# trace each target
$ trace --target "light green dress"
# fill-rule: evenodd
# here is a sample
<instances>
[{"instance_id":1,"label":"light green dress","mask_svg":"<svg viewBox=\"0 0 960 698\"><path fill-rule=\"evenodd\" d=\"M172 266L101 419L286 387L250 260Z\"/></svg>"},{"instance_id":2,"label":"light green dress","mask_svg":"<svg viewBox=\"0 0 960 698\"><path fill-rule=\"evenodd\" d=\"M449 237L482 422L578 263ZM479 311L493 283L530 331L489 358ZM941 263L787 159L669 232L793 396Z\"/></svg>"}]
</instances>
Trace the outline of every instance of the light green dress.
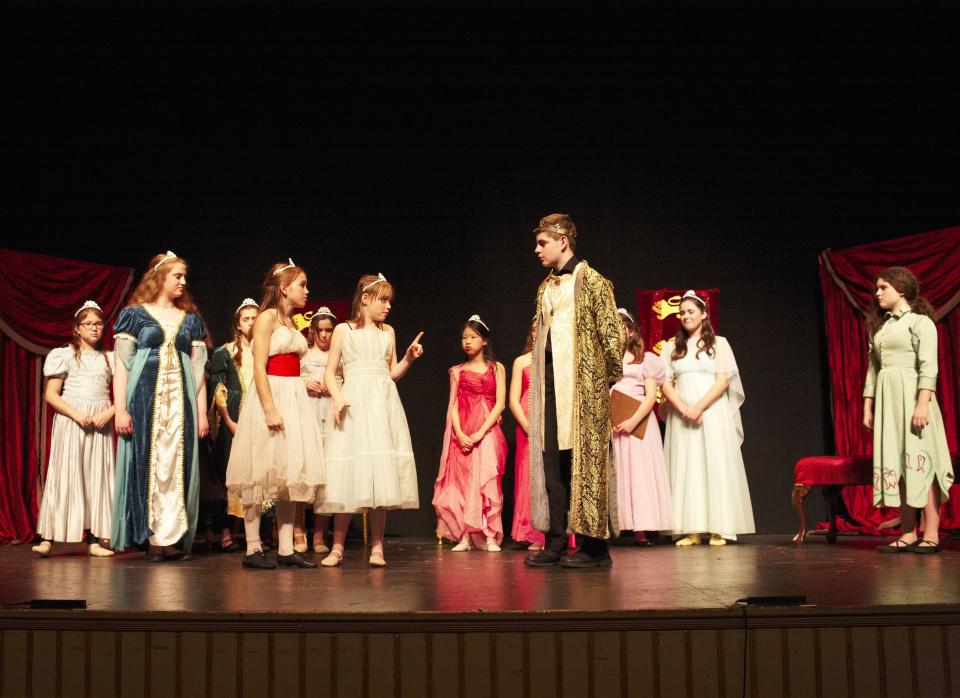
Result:
<instances>
[{"instance_id":1,"label":"light green dress","mask_svg":"<svg viewBox=\"0 0 960 698\"><path fill-rule=\"evenodd\" d=\"M934 394L929 401L929 424L918 433L911 425L919 389L935 391L938 370L937 351L937 330L932 320L905 307L887 314L887 320L871 340L864 398L874 398L873 484L875 506L901 506L899 481L904 480L907 504L918 509L927 505L929 488L936 477L941 493L941 501L947 501L954 477L942 416Z\"/></svg>"}]
</instances>

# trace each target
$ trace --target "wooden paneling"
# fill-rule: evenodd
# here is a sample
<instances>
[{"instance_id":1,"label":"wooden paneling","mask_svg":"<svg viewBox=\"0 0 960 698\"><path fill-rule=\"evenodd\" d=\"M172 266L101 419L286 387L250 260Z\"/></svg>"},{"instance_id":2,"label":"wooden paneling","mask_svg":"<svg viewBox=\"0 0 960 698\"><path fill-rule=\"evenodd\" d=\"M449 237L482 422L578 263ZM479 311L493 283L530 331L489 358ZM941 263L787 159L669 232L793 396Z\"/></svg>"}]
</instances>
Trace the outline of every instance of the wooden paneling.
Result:
<instances>
[{"instance_id":1,"label":"wooden paneling","mask_svg":"<svg viewBox=\"0 0 960 698\"><path fill-rule=\"evenodd\" d=\"M420 696L478 698L589 696L732 698L740 695L744 645L742 630L695 630L430 633L182 632L5 630L0 635L2 696L76 696L84 698L195 696L261 698ZM746 695L775 698L942 696L956 695L959 626L925 626L760 628L748 630Z\"/></svg>"}]
</instances>

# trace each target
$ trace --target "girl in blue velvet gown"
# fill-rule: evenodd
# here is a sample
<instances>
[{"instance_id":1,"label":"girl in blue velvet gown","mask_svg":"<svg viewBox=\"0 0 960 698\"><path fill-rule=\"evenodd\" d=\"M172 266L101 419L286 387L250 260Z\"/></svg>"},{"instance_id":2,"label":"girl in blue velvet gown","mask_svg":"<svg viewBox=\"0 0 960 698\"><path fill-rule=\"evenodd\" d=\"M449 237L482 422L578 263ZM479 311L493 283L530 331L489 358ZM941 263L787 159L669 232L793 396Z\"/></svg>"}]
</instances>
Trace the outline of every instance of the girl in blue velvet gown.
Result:
<instances>
[{"instance_id":1,"label":"girl in blue velvet gown","mask_svg":"<svg viewBox=\"0 0 960 698\"><path fill-rule=\"evenodd\" d=\"M197 524L199 485L197 461L198 439L207 436L206 389L203 376L207 353L204 325L186 288L187 263L170 251L153 257L128 306L120 313L115 325L115 357L114 388L118 442L112 539L117 550L149 542L146 560L154 562L181 558L190 550Z\"/></svg>"}]
</instances>

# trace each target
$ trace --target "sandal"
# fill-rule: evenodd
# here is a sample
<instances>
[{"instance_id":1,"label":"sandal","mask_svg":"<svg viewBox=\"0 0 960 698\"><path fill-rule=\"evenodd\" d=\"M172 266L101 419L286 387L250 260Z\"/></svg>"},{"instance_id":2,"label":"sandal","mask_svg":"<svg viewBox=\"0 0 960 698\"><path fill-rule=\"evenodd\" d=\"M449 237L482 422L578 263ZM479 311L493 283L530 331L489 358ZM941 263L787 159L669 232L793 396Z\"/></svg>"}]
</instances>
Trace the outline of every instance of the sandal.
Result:
<instances>
[{"instance_id":1,"label":"sandal","mask_svg":"<svg viewBox=\"0 0 960 698\"><path fill-rule=\"evenodd\" d=\"M925 539L917 541L912 548L912 553L927 555L939 553L941 549L939 543Z\"/></svg>"},{"instance_id":2,"label":"sandal","mask_svg":"<svg viewBox=\"0 0 960 698\"><path fill-rule=\"evenodd\" d=\"M383 553L383 549L381 548L374 547L371 551L369 558L369 565L372 567L386 567L386 562Z\"/></svg>"},{"instance_id":3,"label":"sandal","mask_svg":"<svg viewBox=\"0 0 960 698\"><path fill-rule=\"evenodd\" d=\"M325 567L334 567L339 566L343 558L342 552L334 548L321 562L320 564Z\"/></svg>"},{"instance_id":4,"label":"sandal","mask_svg":"<svg viewBox=\"0 0 960 698\"><path fill-rule=\"evenodd\" d=\"M889 544L877 546L876 550L881 553L887 553L887 554L911 552L916 547L920 541L918 540L911 543L900 538Z\"/></svg>"}]
</instances>

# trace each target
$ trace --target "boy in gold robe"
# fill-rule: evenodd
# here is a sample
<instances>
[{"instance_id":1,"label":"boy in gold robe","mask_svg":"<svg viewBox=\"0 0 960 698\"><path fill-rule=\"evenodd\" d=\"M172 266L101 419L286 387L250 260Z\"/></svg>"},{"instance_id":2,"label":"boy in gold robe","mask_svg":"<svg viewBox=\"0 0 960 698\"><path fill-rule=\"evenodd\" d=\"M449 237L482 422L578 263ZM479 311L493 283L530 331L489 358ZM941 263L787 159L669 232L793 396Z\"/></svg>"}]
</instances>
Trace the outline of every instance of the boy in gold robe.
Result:
<instances>
[{"instance_id":1,"label":"boy in gold robe","mask_svg":"<svg viewBox=\"0 0 960 698\"><path fill-rule=\"evenodd\" d=\"M616 514L616 507L609 506L615 487L610 451L611 426L609 388L621 378L624 340L611 282L573 254L578 233L570 216L558 213L543 217L535 229L536 253L543 267L551 269L537 292L535 332L530 385L530 466L531 512L534 526L547 533L546 549L524 560L531 567L561 566L575 568L608 567L612 564L608 548L608 519ZM563 556L568 528L580 537L578 553Z\"/></svg>"}]
</instances>

